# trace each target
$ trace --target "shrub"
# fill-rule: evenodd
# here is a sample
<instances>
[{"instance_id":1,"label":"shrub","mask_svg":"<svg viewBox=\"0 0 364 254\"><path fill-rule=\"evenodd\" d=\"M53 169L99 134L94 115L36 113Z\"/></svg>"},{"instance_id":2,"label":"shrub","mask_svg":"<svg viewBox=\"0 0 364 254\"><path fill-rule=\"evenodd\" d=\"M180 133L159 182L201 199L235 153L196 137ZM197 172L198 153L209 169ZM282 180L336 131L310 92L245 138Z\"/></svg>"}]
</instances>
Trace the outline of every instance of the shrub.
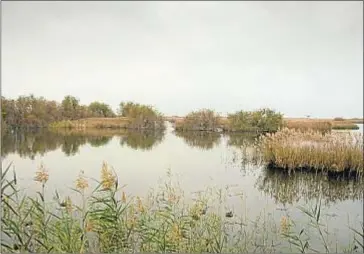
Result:
<instances>
[{"instance_id":1,"label":"shrub","mask_svg":"<svg viewBox=\"0 0 364 254\"><path fill-rule=\"evenodd\" d=\"M233 114L228 114L228 120L227 125L225 128L226 130L234 132L240 131L245 132L274 132L278 130L282 127L283 123L283 115L274 111L274 110L264 108L256 111L239 111Z\"/></svg>"},{"instance_id":2,"label":"shrub","mask_svg":"<svg viewBox=\"0 0 364 254\"><path fill-rule=\"evenodd\" d=\"M194 111L190 113L182 120L177 120L175 123L175 129L179 131L215 131L219 126L219 115L212 110L208 109L203 109L198 111Z\"/></svg>"},{"instance_id":3,"label":"shrub","mask_svg":"<svg viewBox=\"0 0 364 254\"><path fill-rule=\"evenodd\" d=\"M133 129L164 129L165 127L164 122L164 118L162 114L151 106L147 105L143 105L138 103L128 102L120 102L119 114L124 117L127 117L130 121L128 128Z\"/></svg>"},{"instance_id":4,"label":"shrub","mask_svg":"<svg viewBox=\"0 0 364 254\"><path fill-rule=\"evenodd\" d=\"M335 116L334 121L345 121L345 119L341 117L336 117Z\"/></svg>"}]
</instances>

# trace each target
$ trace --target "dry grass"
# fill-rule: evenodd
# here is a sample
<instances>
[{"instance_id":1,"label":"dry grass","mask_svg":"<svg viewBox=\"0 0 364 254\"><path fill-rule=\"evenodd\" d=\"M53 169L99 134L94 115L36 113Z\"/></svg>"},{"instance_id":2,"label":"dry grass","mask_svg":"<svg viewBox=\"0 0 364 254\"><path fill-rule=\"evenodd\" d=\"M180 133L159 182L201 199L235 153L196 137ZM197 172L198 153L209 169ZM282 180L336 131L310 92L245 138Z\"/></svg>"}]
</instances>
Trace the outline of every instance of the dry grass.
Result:
<instances>
[{"instance_id":1,"label":"dry grass","mask_svg":"<svg viewBox=\"0 0 364 254\"><path fill-rule=\"evenodd\" d=\"M358 124L362 124L363 123L363 119L346 119L338 117L337 118L331 119L324 119L316 118L318 119L298 118L286 118L284 119L285 127L294 129L307 130L309 129L316 130L324 132L330 131L332 129L349 130L355 130L360 128L356 125Z\"/></svg>"},{"instance_id":2,"label":"dry grass","mask_svg":"<svg viewBox=\"0 0 364 254\"><path fill-rule=\"evenodd\" d=\"M260 138L260 147L264 161L271 166L285 169L290 171L300 169L306 169L325 172L356 172L360 178L364 172L363 165L363 133L337 132L332 132L325 135L317 131L301 131L285 128L278 133L265 135Z\"/></svg>"},{"instance_id":3,"label":"dry grass","mask_svg":"<svg viewBox=\"0 0 364 254\"><path fill-rule=\"evenodd\" d=\"M76 120L68 120L54 123L50 124L51 129L52 128L70 128L74 129L99 128L127 128L131 121L131 120L125 117L118 117L114 118L88 118Z\"/></svg>"},{"instance_id":4,"label":"dry grass","mask_svg":"<svg viewBox=\"0 0 364 254\"><path fill-rule=\"evenodd\" d=\"M312 130L319 131L323 133L328 132L330 132L332 128L332 124L331 121L323 120L300 119L285 119L284 122L284 126L290 129L302 130L303 131Z\"/></svg>"}]
</instances>

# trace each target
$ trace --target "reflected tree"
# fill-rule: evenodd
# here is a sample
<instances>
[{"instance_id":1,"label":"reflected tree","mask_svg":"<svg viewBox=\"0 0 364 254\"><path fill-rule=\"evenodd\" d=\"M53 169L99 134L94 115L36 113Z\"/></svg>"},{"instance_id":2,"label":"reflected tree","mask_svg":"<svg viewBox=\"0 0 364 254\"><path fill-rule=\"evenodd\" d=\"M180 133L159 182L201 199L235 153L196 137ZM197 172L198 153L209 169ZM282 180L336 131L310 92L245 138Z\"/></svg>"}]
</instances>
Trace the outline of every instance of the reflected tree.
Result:
<instances>
[{"instance_id":1,"label":"reflected tree","mask_svg":"<svg viewBox=\"0 0 364 254\"><path fill-rule=\"evenodd\" d=\"M68 130L49 130L45 129L35 130L11 130L1 131L2 137L2 145L1 154L3 158L10 154L16 153L21 157L27 157L33 159L38 155L42 156L48 152L60 149L68 156L74 155L78 152L80 147L86 144L89 144L94 147L99 147L107 144L111 140L113 136L124 134L124 132L119 134L115 131L111 132L106 131L104 132L96 131L98 132L92 132L84 131L80 132Z\"/></svg>"},{"instance_id":2,"label":"reflected tree","mask_svg":"<svg viewBox=\"0 0 364 254\"><path fill-rule=\"evenodd\" d=\"M228 139L228 143L227 143L229 146L238 147L238 148L248 146L253 145L257 137L258 138L260 136L254 133L229 133L228 135L227 133Z\"/></svg>"},{"instance_id":3,"label":"reflected tree","mask_svg":"<svg viewBox=\"0 0 364 254\"><path fill-rule=\"evenodd\" d=\"M129 147L136 150L150 150L158 144L162 142L164 137L164 132L160 131L128 131L120 138L120 142L121 146L127 145Z\"/></svg>"},{"instance_id":4,"label":"reflected tree","mask_svg":"<svg viewBox=\"0 0 364 254\"><path fill-rule=\"evenodd\" d=\"M182 138L189 146L199 148L203 150L207 150L211 149L220 143L221 137L222 136L218 133L212 132L190 131L175 131L175 135L178 137Z\"/></svg>"},{"instance_id":5,"label":"reflected tree","mask_svg":"<svg viewBox=\"0 0 364 254\"><path fill-rule=\"evenodd\" d=\"M91 146L94 147L99 147L107 145L111 140L113 138L109 136L98 136L96 137L90 137L88 141Z\"/></svg>"}]
</instances>

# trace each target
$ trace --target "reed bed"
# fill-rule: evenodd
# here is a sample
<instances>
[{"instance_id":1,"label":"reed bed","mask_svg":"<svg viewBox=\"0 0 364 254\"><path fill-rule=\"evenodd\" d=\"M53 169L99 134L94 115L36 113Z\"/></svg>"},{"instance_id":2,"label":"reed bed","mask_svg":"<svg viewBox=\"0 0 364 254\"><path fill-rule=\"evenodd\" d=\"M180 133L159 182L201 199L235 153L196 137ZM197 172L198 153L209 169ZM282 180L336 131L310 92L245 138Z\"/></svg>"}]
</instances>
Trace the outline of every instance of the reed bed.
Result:
<instances>
[{"instance_id":1,"label":"reed bed","mask_svg":"<svg viewBox=\"0 0 364 254\"><path fill-rule=\"evenodd\" d=\"M259 148L261 149L264 162L270 166L285 169L289 171L306 169L328 173L356 173L356 177L360 177L364 174L363 165L363 133L338 132L334 132L323 134L317 131L310 130L305 132L297 130L285 128L279 132L273 134L269 134L260 137L259 143Z\"/></svg>"},{"instance_id":2,"label":"reed bed","mask_svg":"<svg viewBox=\"0 0 364 254\"><path fill-rule=\"evenodd\" d=\"M332 128L332 124L331 121L319 120L299 119L301 120L288 120L288 119L284 121L284 127L291 129L299 130L304 131L311 130L320 131L321 133L325 133L330 132Z\"/></svg>"},{"instance_id":3,"label":"reed bed","mask_svg":"<svg viewBox=\"0 0 364 254\"><path fill-rule=\"evenodd\" d=\"M187 203L182 190L173 182L170 173L165 183L145 197L132 197L126 194L125 185L123 187L114 170L107 164L103 162L99 180L94 180L97 186L91 190L92 184L82 171L75 183L74 191L81 201L77 203L69 196L61 197L57 191L53 200L48 200L45 195L50 175L44 166L40 167L34 179L39 185L40 190L35 197L20 194L15 172L12 178L8 176L10 167L5 170L2 180L2 231L7 238L3 238L1 244L1 252L70 253L163 252L198 253L206 252L213 253L229 252L234 253L272 253L278 250L288 252L319 252L325 250L330 253L330 244L322 237L323 242L322 246L315 246L306 230L296 226L289 216L283 216L280 225L276 225L272 219L249 221L225 208L224 203L228 194L221 190L211 190L197 196L191 203ZM312 220L311 224L323 237L319 205L314 209L301 210ZM351 251L363 245L362 239L364 228L352 228L353 238L343 250Z\"/></svg>"}]
</instances>

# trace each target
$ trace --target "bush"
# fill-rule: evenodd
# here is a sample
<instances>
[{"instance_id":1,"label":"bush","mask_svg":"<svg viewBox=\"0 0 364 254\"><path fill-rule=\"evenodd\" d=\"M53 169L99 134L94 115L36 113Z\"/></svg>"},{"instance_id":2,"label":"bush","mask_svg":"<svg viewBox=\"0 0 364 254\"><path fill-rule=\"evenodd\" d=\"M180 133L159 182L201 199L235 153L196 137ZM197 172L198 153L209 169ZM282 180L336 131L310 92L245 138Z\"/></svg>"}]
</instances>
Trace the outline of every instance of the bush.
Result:
<instances>
[{"instance_id":1,"label":"bush","mask_svg":"<svg viewBox=\"0 0 364 254\"><path fill-rule=\"evenodd\" d=\"M228 120L227 125L225 129L232 132L273 132L277 131L282 127L283 123L283 116L281 113L277 113L273 110L264 108L256 111L239 111L233 114L228 114Z\"/></svg>"},{"instance_id":2,"label":"bush","mask_svg":"<svg viewBox=\"0 0 364 254\"><path fill-rule=\"evenodd\" d=\"M163 115L160 112L149 105L144 105L137 103L129 102L125 102L120 103L119 114L124 117L127 117L130 121L128 128L133 129L163 129L165 128Z\"/></svg>"},{"instance_id":3,"label":"bush","mask_svg":"<svg viewBox=\"0 0 364 254\"><path fill-rule=\"evenodd\" d=\"M334 121L344 121L345 119L341 117L336 117L335 116Z\"/></svg>"},{"instance_id":4,"label":"bush","mask_svg":"<svg viewBox=\"0 0 364 254\"><path fill-rule=\"evenodd\" d=\"M219 115L212 110L208 109L203 109L198 111L194 111L190 113L182 120L176 121L175 124L175 129L179 131L215 131L219 126Z\"/></svg>"}]
</instances>

